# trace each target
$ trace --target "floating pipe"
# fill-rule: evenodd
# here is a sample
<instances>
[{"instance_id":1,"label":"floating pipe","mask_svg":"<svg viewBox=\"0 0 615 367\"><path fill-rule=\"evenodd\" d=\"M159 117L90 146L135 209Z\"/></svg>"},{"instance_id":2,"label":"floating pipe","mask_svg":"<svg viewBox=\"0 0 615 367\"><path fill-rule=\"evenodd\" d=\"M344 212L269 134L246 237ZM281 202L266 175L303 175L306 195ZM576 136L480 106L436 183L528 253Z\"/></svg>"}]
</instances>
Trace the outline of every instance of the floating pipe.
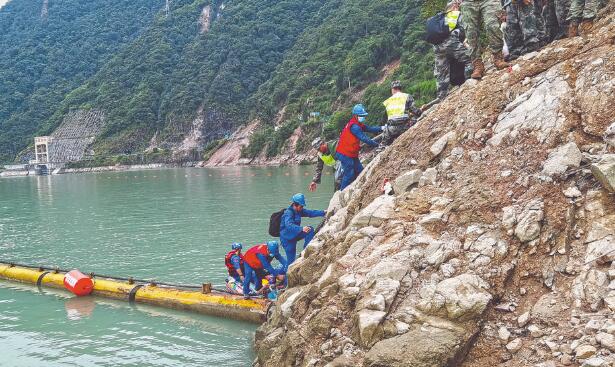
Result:
<instances>
[{"instance_id":1,"label":"floating pipe","mask_svg":"<svg viewBox=\"0 0 615 367\"><path fill-rule=\"evenodd\" d=\"M260 299L252 299L246 300L242 297L214 291L206 294L195 291L189 291L177 288L155 286L151 284L139 284L100 278L92 278L94 285L92 295L123 300L156 305L168 308L185 310L215 316L257 323L265 322L266 317L267 301ZM8 280L55 288L65 289L63 281L65 273L26 268L0 262L0 278Z\"/></svg>"}]
</instances>

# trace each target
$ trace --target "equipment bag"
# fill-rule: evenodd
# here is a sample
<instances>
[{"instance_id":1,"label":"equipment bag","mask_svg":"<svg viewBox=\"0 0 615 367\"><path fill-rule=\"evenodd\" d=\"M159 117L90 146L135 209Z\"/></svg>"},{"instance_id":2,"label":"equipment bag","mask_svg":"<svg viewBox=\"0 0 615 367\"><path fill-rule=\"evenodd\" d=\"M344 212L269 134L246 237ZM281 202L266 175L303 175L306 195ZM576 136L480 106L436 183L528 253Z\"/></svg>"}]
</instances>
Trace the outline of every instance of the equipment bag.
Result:
<instances>
[{"instance_id":1,"label":"equipment bag","mask_svg":"<svg viewBox=\"0 0 615 367\"><path fill-rule=\"evenodd\" d=\"M448 26L445 21L445 13L440 12L435 15L427 20L426 25L426 35L425 40L430 43L436 45L442 43L450 34L450 30Z\"/></svg>"},{"instance_id":2,"label":"equipment bag","mask_svg":"<svg viewBox=\"0 0 615 367\"><path fill-rule=\"evenodd\" d=\"M269 229L269 234L274 237L279 237L280 235L280 230L282 217L286 209L283 209L279 211L272 214L270 218Z\"/></svg>"}]
</instances>

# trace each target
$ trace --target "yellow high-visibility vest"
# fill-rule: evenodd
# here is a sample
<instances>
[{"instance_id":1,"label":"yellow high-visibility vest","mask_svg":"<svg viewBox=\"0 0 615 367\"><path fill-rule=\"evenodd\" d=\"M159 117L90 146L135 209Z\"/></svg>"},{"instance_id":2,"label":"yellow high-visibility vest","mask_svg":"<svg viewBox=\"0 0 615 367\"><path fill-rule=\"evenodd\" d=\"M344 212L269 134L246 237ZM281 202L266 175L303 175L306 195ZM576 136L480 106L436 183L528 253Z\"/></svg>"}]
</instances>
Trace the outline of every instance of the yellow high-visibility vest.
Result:
<instances>
[{"instance_id":1,"label":"yellow high-visibility vest","mask_svg":"<svg viewBox=\"0 0 615 367\"><path fill-rule=\"evenodd\" d=\"M383 103L386 109L388 120L399 118L408 117L405 110L409 95L401 92L397 92L385 101Z\"/></svg>"},{"instance_id":2,"label":"yellow high-visibility vest","mask_svg":"<svg viewBox=\"0 0 615 367\"><path fill-rule=\"evenodd\" d=\"M449 26L449 30L452 31L457 27L458 19L459 21L460 11L450 11L446 13L445 20L446 24Z\"/></svg>"},{"instance_id":3,"label":"yellow high-visibility vest","mask_svg":"<svg viewBox=\"0 0 615 367\"><path fill-rule=\"evenodd\" d=\"M319 152L318 154L319 158L323 161L324 164L330 167L335 167L336 161L332 154L325 155Z\"/></svg>"}]
</instances>

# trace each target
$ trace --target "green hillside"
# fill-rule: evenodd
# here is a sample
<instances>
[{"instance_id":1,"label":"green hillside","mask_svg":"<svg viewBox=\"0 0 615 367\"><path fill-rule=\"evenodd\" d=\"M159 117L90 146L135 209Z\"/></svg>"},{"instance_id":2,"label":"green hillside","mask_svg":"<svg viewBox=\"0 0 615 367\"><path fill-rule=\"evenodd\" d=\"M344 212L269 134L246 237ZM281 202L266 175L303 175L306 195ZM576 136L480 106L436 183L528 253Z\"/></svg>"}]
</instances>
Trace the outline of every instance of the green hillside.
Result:
<instances>
[{"instance_id":1,"label":"green hillside","mask_svg":"<svg viewBox=\"0 0 615 367\"><path fill-rule=\"evenodd\" d=\"M418 102L425 102L435 96L435 82L433 78L433 58L430 45L423 41L423 20L420 16L423 1L413 0L383 0L377 1L347 0L317 27L304 32L270 80L259 89L253 100L262 107L258 116L263 121L272 122L276 113L286 106L283 121L284 126L276 131L269 125L265 125L253 138L251 146L244 151L244 155L253 156L259 153L265 143L269 143L268 155L274 155L278 153L286 138L299 123L307 121L310 112L320 112L321 119L310 122L315 126L306 128L308 134L298 146L305 147L307 142L320 133L323 123L328 138L334 138L349 118L349 106L353 100L359 100L365 104L370 112L370 123L378 124L385 114L382 102L390 93L388 80L399 79ZM382 67L395 60L401 60L400 66L384 84L373 83L382 77ZM354 96L363 92L362 98Z\"/></svg>"},{"instance_id":2,"label":"green hillside","mask_svg":"<svg viewBox=\"0 0 615 367\"><path fill-rule=\"evenodd\" d=\"M190 123L199 108L203 107L209 120L215 119L218 131L211 135L213 140L230 133L232 128L243 122L252 108L246 101L270 76L288 49L294 45L298 35L318 18L319 11L328 11L322 1L304 0L267 1L263 0L237 1L222 5L222 1L196 0L173 1L173 8L168 16L159 16L148 30L115 56L109 63L88 82L68 96L48 126L49 130L57 125L65 113L72 108L97 108L105 111L107 121L105 131L96 144L98 151L109 153L132 152L142 150L156 131L164 137L180 139L186 124ZM200 33L196 22L204 6L211 6L210 31Z\"/></svg>"},{"instance_id":3,"label":"green hillside","mask_svg":"<svg viewBox=\"0 0 615 367\"><path fill-rule=\"evenodd\" d=\"M124 45L134 39L151 21L154 15L164 4L164 0L126 0L98 1L76 0L48 1L48 8L43 7L44 1L13 0L0 9L0 161L10 161L30 142L30 138L53 113L65 95L96 73L103 64Z\"/></svg>"},{"instance_id":4,"label":"green hillside","mask_svg":"<svg viewBox=\"0 0 615 367\"><path fill-rule=\"evenodd\" d=\"M7 45L0 52L0 161L8 161L25 148L33 135L52 133L69 111L77 109L95 109L104 111L106 127L93 146L98 155L142 152L155 135L158 142L180 143L199 113L207 123L202 132L202 145L225 137L241 125L258 118L263 124L244 153L248 156L257 155L266 145L268 156L277 154L294 128L307 120L309 112L320 112L321 118L307 123L315 124L298 147L306 148L306 141L323 129L332 138L346 119L348 107L359 99L368 105L374 124L383 113L381 103L388 93L388 80L400 78L419 101L426 101L434 95L431 49L422 40L423 21L420 17L421 0L326 0L236 0L228 3L218 0L173 0L168 12L161 9L165 5L162 0L147 8L137 5L152 2L111 0L100 6L77 0L50 3L48 19L41 19L39 5L26 0L13 0L0 13L0 45ZM373 83L383 78L383 68L390 64L399 65L384 83ZM273 124L281 110L281 127L274 131ZM208 29L200 23L206 9ZM16 74L23 78L21 82L8 76Z\"/></svg>"}]
</instances>

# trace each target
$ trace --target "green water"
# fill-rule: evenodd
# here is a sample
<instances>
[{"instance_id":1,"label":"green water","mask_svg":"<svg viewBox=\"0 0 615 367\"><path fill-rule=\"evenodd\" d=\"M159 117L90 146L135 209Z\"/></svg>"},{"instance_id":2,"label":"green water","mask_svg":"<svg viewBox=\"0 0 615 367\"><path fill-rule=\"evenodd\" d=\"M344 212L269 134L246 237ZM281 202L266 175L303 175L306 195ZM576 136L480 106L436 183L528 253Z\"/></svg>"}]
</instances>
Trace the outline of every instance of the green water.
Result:
<instances>
[{"instance_id":1,"label":"green water","mask_svg":"<svg viewBox=\"0 0 615 367\"><path fill-rule=\"evenodd\" d=\"M311 167L275 168L172 169L164 170L0 179L0 260L79 269L83 271L187 283L211 282L220 285L224 283L225 271L223 258L231 242L238 241L248 246L266 241L269 215L285 206L293 193L306 190L312 171ZM91 297L78 299L65 292L0 281L0 366L130 366L249 366L253 358L251 346L255 325L193 314ZM307 194L309 208L325 209L331 194L331 177L326 175L317 192ZM318 224L317 220L306 220L310 225Z\"/></svg>"}]
</instances>

